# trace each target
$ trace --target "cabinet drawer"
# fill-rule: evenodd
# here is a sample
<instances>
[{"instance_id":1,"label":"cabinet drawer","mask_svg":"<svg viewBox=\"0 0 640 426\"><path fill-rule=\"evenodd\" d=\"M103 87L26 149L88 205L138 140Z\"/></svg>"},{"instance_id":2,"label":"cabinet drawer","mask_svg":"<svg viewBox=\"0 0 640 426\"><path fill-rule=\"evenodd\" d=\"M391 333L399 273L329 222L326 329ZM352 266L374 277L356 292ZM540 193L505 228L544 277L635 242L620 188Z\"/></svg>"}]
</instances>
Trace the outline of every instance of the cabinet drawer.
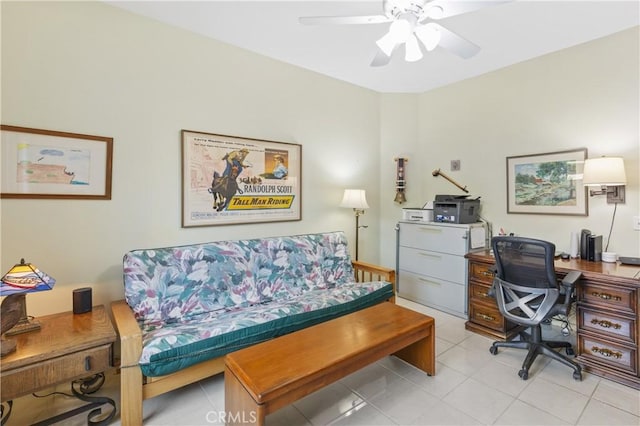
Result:
<instances>
[{"instance_id":1,"label":"cabinet drawer","mask_svg":"<svg viewBox=\"0 0 640 426\"><path fill-rule=\"evenodd\" d=\"M401 271L398 276L398 294L403 297L453 314L462 317L466 318L466 286L464 285L416 274L406 271Z\"/></svg>"},{"instance_id":2,"label":"cabinet drawer","mask_svg":"<svg viewBox=\"0 0 640 426\"><path fill-rule=\"evenodd\" d=\"M464 284L466 280L466 271L467 261L462 257L448 254L405 247L400 247L399 253L401 269L409 271L421 275L425 275L458 283Z\"/></svg>"},{"instance_id":3,"label":"cabinet drawer","mask_svg":"<svg viewBox=\"0 0 640 426\"><path fill-rule=\"evenodd\" d=\"M463 256L467 252L468 242L466 228L423 224L410 224L400 223L400 231L399 244L402 246Z\"/></svg>"},{"instance_id":4,"label":"cabinet drawer","mask_svg":"<svg viewBox=\"0 0 640 426\"><path fill-rule=\"evenodd\" d=\"M578 348L580 357L616 368L637 375L637 347L630 348L623 345L618 345L606 342L600 339L584 334L578 334Z\"/></svg>"},{"instance_id":5,"label":"cabinet drawer","mask_svg":"<svg viewBox=\"0 0 640 426\"><path fill-rule=\"evenodd\" d=\"M636 290L620 286L618 287L603 285L596 282L586 282L583 280L577 287L578 301L584 303L597 305L621 312L633 314L636 312Z\"/></svg>"},{"instance_id":6,"label":"cabinet drawer","mask_svg":"<svg viewBox=\"0 0 640 426\"><path fill-rule=\"evenodd\" d=\"M488 295L488 293L491 287L487 285L474 282L470 282L470 291L469 298L477 301L481 301L484 303L494 307L497 309L497 305L495 300L496 299Z\"/></svg>"},{"instance_id":7,"label":"cabinet drawer","mask_svg":"<svg viewBox=\"0 0 640 426\"><path fill-rule=\"evenodd\" d=\"M492 270L492 265L483 264L471 262L469 266L470 269L469 274L470 278L485 283L492 284L495 274Z\"/></svg>"},{"instance_id":8,"label":"cabinet drawer","mask_svg":"<svg viewBox=\"0 0 640 426\"><path fill-rule=\"evenodd\" d=\"M597 333L604 339L608 341L611 337L623 340L633 344L636 339L636 323L635 319L624 318L578 306L578 326L581 331L583 330Z\"/></svg>"},{"instance_id":9,"label":"cabinet drawer","mask_svg":"<svg viewBox=\"0 0 640 426\"><path fill-rule=\"evenodd\" d=\"M496 305L493 306L472 301L469 307L469 320L475 323L497 331L504 331L504 325L505 321Z\"/></svg>"},{"instance_id":10,"label":"cabinet drawer","mask_svg":"<svg viewBox=\"0 0 640 426\"><path fill-rule=\"evenodd\" d=\"M102 346L75 353L70 354L39 363L22 367L2 373L2 382L1 397L3 401L29 393L35 388L42 388L103 372L112 365L112 344Z\"/></svg>"}]
</instances>

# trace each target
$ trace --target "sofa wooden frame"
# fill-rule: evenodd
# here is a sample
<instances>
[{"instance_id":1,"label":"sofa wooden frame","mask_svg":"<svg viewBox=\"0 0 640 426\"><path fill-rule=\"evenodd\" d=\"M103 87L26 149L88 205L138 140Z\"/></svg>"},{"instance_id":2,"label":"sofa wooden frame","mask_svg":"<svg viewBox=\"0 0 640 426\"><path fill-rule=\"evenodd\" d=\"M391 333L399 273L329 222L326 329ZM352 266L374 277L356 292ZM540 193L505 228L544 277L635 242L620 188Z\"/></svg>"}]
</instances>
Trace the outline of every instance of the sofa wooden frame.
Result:
<instances>
[{"instance_id":1,"label":"sofa wooden frame","mask_svg":"<svg viewBox=\"0 0 640 426\"><path fill-rule=\"evenodd\" d=\"M121 356L120 364L121 388L120 415L122 426L135 426L142 425L143 415L143 401L225 371L224 357L215 358L186 368L168 375L157 377L144 377L138 364L142 351L142 333L131 309L124 299L111 303L112 317L119 335ZM387 281L393 283L395 295L395 270L360 261L352 261L355 272L356 282L381 281ZM389 302L394 302L396 298L391 298Z\"/></svg>"}]
</instances>

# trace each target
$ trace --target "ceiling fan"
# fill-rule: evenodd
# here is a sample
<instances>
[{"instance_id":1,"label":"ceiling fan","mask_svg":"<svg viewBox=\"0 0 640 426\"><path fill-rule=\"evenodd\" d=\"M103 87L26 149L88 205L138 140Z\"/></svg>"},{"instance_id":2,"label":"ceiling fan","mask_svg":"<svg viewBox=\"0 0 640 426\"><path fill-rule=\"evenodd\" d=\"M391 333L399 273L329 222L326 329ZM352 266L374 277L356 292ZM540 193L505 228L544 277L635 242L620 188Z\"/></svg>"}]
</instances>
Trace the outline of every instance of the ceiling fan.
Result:
<instances>
[{"instance_id":1,"label":"ceiling fan","mask_svg":"<svg viewBox=\"0 0 640 426\"><path fill-rule=\"evenodd\" d=\"M480 51L480 47L433 21L474 11L489 6L513 0L479 1L433 0L383 0L383 14L359 16L326 16L304 17L299 18L299 22L306 25L327 24L372 24L391 23L388 32L376 42L377 52L370 66L382 66L388 64L392 56L401 45L405 45L405 60L409 62L419 61L423 56L420 42L428 52L439 46L465 59L472 57Z\"/></svg>"}]
</instances>

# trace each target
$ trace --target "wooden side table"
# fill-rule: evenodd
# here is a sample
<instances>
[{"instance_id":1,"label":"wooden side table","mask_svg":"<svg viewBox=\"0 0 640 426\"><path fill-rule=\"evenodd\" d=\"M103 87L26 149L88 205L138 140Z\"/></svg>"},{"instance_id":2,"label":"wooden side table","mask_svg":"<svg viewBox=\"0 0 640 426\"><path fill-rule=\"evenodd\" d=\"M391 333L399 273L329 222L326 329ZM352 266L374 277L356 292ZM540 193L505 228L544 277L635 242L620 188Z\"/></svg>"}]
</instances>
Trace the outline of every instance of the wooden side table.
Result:
<instances>
[{"instance_id":1,"label":"wooden side table","mask_svg":"<svg viewBox=\"0 0 640 426\"><path fill-rule=\"evenodd\" d=\"M0 359L0 399L3 403L57 384L69 382L101 373L113 366L113 345L116 340L116 334L103 306L94 306L92 311L84 314L75 314L68 312L38 317L42 327L41 330L12 336L17 342L17 350ZM90 397L83 397L75 395L88 402L92 401Z\"/></svg>"}]
</instances>

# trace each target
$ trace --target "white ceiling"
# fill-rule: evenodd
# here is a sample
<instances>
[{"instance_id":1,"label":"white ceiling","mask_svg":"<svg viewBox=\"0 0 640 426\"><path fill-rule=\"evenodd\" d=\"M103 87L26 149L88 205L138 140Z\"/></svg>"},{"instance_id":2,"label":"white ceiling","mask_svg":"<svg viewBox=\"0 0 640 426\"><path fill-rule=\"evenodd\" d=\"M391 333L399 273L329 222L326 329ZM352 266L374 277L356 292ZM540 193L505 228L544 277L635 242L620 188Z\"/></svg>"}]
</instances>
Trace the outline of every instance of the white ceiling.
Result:
<instances>
[{"instance_id":1,"label":"white ceiling","mask_svg":"<svg viewBox=\"0 0 640 426\"><path fill-rule=\"evenodd\" d=\"M403 52L396 52L389 65L382 67L369 66L376 52L375 41L387 32L389 24L307 26L299 24L298 18L304 16L382 15L382 0L338 1L138 1L127 2L106 0L112 5L288 63L383 93L419 93L498 69L542 55L606 36L640 24L640 4L638 0L614 1L582 1L578 0L560 1L519 0L490 6L477 11L440 20L440 24L483 48L479 54L469 59L462 59L438 47L418 62L410 63L404 61Z\"/></svg>"}]
</instances>

